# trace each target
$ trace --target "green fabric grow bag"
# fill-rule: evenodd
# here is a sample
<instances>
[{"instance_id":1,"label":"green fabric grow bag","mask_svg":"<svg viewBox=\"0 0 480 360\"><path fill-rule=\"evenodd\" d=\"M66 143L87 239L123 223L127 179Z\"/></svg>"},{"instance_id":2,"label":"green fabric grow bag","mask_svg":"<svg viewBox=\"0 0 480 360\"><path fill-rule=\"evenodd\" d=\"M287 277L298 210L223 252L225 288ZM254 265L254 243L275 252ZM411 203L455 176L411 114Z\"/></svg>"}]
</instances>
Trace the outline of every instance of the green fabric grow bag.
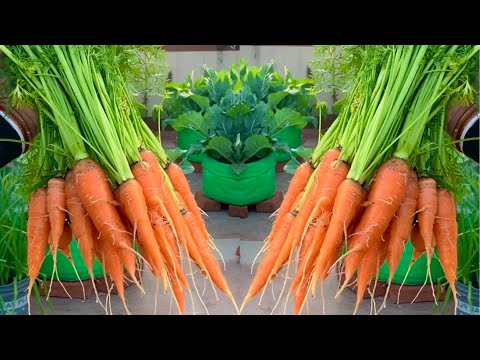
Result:
<instances>
[{"instance_id":1,"label":"green fabric grow bag","mask_svg":"<svg viewBox=\"0 0 480 360\"><path fill-rule=\"evenodd\" d=\"M275 170L276 162L272 153L266 157L258 161L246 164L248 168L240 174L235 174L231 169L230 164L225 164L205 155L202 162L202 191L204 196L222 203L240 206L254 204L270 198L275 194L276 186L276 174Z\"/></svg>"},{"instance_id":2,"label":"green fabric grow bag","mask_svg":"<svg viewBox=\"0 0 480 360\"><path fill-rule=\"evenodd\" d=\"M177 139L176 143L179 148L183 150L189 150L190 146L200 145L200 140L204 139L204 137L193 130L189 129L185 129L177 132ZM187 160L197 163L202 163L203 153L198 153L200 154L189 155Z\"/></svg>"},{"instance_id":3,"label":"green fabric grow bag","mask_svg":"<svg viewBox=\"0 0 480 360\"><path fill-rule=\"evenodd\" d=\"M57 257L57 268L59 279L62 281L78 281L78 278L69 260L58 250ZM82 257L76 240L75 239L70 243L70 248L73 260L79 276L81 280L86 280L90 278L89 274ZM48 279L52 279L53 263L53 258L48 248L47 253L39 273L43 274ZM95 277L104 277L103 268L97 259L95 259L93 270Z\"/></svg>"},{"instance_id":4,"label":"green fabric grow bag","mask_svg":"<svg viewBox=\"0 0 480 360\"><path fill-rule=\"evenodd\" d=\"M426 254L423 254L414 264L405 282L406 285L422 285L424 282L427 275L427 263ZM409 240L406 245L398 267L396 271L392 282L396 284L401 284L406 274L413 250L413 246ZM430 267L431 271L432 280L435 284L440 278L444 277L444 273L438 259L438 254L436 252L432 258ZM387 263L386 262L380 267L378 280L385 282L388 281L389 272Z\"/></svg>"},{"instance_id":5,"label":"green fabric grow bag","mask_svg":"<svg viewBox=\"0 0 480 360\"><path fill-rule=\"evenodd\" d=\"M302 140L302 129L291 126L283 129L272 136L273 137L278 138L278 144L287 144L289 148L296 148L301 146ZM291 159L289 154L278 151L274 151L274 155L276 162L285 162Z\"/></svg>"}]
</instances>

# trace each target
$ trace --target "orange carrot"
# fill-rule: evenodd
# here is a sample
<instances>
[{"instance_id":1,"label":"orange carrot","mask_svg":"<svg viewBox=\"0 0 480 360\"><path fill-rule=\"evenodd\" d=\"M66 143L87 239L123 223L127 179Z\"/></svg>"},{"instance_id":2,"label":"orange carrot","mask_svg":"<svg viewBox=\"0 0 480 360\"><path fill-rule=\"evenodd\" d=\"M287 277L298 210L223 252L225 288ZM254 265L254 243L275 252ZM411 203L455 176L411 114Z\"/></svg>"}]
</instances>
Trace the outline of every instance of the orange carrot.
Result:
<instances>
[{"instance_id":1,"label":"orange carrot","mask_svg":"<svg viewBox=\"0 0 480 360\"><path fill-rule=\"evenodd\" d=\"M299 315L300 313L306 298L306 296L308 292L309 281L309 277L313 269L312 267L307 273L305 277L303 278L297 291L295 291L294 298L294 307L293 311L294 315Z\"/></svg>"},{"instance_id":2,"label":"orange carrot","mask_svg":"<svg viewBox=\"0 0 480 360\"><path fill-rule=\"evenodd\" d=\"M318 278L319 274L323 271L327 264L329 259L337 255L333 253L342 242L343 237L346 230L349 226L361 205L365 200L362 195L366 193L361 185L357 182L351 179L345 179L340 185L338 189L333 208L333 213L322 245L315 264L315 270L313 280Z\"/></svg>"},{"instance_id":3,"label":"orange carrot","mask_svg":"<svg viewBox=\"0 0 480 360\"><path fill-rule=\"evenodd\" d=\"M159 248L166 262L167 267L170 273L174 278L177 276L181 283L188 288L188 281L182 269L177 246L173 232L170 227L172 239L168 239L166 232L166 227L161 218L159 214L155 210L151 214L151 221L157 242ZM172 249L172 244L174 246Z\"/></svg>"},{"instance_id":4,"label":"orange carrot","mask_svg":"<svg viewBox=\"0 0 480 360\"><path fill-rule=\"evenodd\" d=\"M154 154L145 150L140 152L143 162L132 165L131 169L135 178L140 184L144 192L147 203L147 207L150 212L156 209L161 215L166 217L169 223L172 224L172 228L177 238L187 251L188 255L193 259L202 270L204 269L203 262L196 246L192 240L189 232L187 233L186 225L179 208L175 202L171 193L167 188L165 178L158 162Z\"/></svg>"},{"instance_id":5,"label":"orange carrot","mask_svg":"<svg viewBox=\"0 0 480 360\"><path fill-rule=\"evenodd\" d=\"M187 179L181 168L175 163L170 163L166 169L166 172L176 191L180 194L180 198L184 201L186 209L194 214L194 216L198 218L201 230L207 239L209 239L209 235L207 230L199 208L197 203L192 193Z\"/></svg>"},{"instance_id":6,"label":"orange carrot","mask_svg":"<svg viewBox=\"0 0 480 360\"><path fill-rule=\"evenodd\" d=\"M279 254L272 271L272 275L276 274L277 272L290 257L293 251L302 239L306 231L305 227L308 226L310 220L322 215L325 211L330 216L338 188L349 172L349 167L345 162L335 160L327 166L326 174L317 173L317 176L321 177L316 184L313 184L314 188L310 192L305 202L301 207L284 244Z\"/></svg>"},{"instance_id":7,"label":"orange carrot","mask_svg":"<svg viewBox=\"0 0 480 360\"><path fill-rule=\"evenodd\" d=\"M314 170L309 162L305 162L300 165L295 172L291 180L288 188L284 198L279 208L276 216L276 220L273 224L271 232L267 240L268 242L274 237L282 219L287 213L291 211L291 208L301 192L303 192L308 181ZM334 152L335 156L335 160L339 155L339 150L332 150L327 157L330 157ZM325 161L328 162L328 159Z\"/></svg>"},{"instance_id":8,"label":"orange carrot","mask_svg":"<svg viewBox=\"0 0 480 360\"><path fill-rule=\"evenodd\" d=\"M208 241L203 238L203 234L199 230L199 220L191 212L187 211L183 215L189 231L197 247L205 266L205 270L215 285L226 294L233 299L233 297L230 291L222 270L217 260L209 247Z\"/></svg>"},{"instance_id":9,"label":"orange carrot","mask_svg":"<svg viewBox=\"0 0 480 360\"><path fill-rule=\"evenodd\" d=\"M418 212L417 216L420 233L425 243L425 250L427 257L427 263L428 273L430 277L430 268L431 258L433 254L433 228L435 220L435 216L437 211L437 192L436 181L431 178L421 178L418 183L419 190L418 193Z\"/></svg>"},{"instance_id":10,"label":"orange carrot","mask_svg":"<svg viewBox=\"0 0 480 360\"><path fill-rule=\"evenodd\" d=\"M102 233L100 233L100 237L97 243L101 255L98 259L102 259L106 272L108 273L116 287L118 292L118 295L122 301L127 314L131 314L127 307L124 290L124 274L121 260L117 252L117 250L113 245L108 239L104 239Z\"/></svg>"},{"instance_id":11,"label":"orange carrot","mask_svg":"<svg viewBox=\"0 0 480 360\"><path fill-rule=\"evenodd\" d=\"M455 282L457 275L457 250L458 230L456 216L456 204L452 193L446 189L440 188L437 193L438 201L437 215L436 216L433 230L435 235L437 249L440 262L445 274L445 276L451 288L455 305L455 314L457 307L457 298Z\"/></svg>"},{"instance_id":12,"label":"orange carrot","mask_svg":"<svg viewBox=\"0 0 480 360\"><path fill-rule=\"evenodd\" d=\"M115 207L116 202L107 177L103 170L97 163L90 159L85 159L76 163L73 169L74 178L76 179L77 193L96 228L105 239L110 241L117 251L128 273L139 288L141 288L135 275L136 269L136 262L135 253L132 247L132 241L131 237L125 228Z\"/></svg>"},{"instance_id":13,"label":"orange carrot","mask_svg":"<svg viewBox=\"0 0 480 360\"><path fill-rule=\"evenodd\" d=\"M27 261L29 281L27 300L30 314L30 297L33 286L41 268L48 243L48 239L50 232L50 224L47 207L47 189L43 188L39 188L32 193L30 200L28 209L27 232Z\"/></svg>"},{"instance_id":14,"label":"orange carrot","mask_svg":"<svg viewBox=\"0 0 480 360\"><path fill-rule=\"evenodd\" d=\"M63 232L59 240L58 250L59 250L66 256L69 261L73 261L70 248L70 244L72 241L72 230L70 226L67 222L65 222Z\"/></svg>"},{"instance_id":15,"label":"orange carrot","mask_svg":"<svg viewBox=\"0 0 480 360\"><path fill-rule=\"evenodd\" d=\"M406 243L411 235L415 217L415 212L417 208L418 184L418 179L416 173L412 170L408 179L407 190L406 194L400 206L391 222L389 240L387 248L387 260L389 271L389 278L388 283L390 284L397 268Z\"/></svg>"},{"instance_id":16,"label":"orange carrot","mask_svg":"<svg viewBox=\"0 0 480 360\"><path fill-rule=\"evenodd\" d=\"M384 232L398 209L407 191L407 181L410 170L408 165L404 160L397 158L392 158L386 162L378 169L372 184L368 197L368 205L350 241L345 263L345 281L339 293L344 289L353 276L355 271L360 264L365 254L369 247L374 245L381 240L381 236Z\"/></svg>"},{"instance_id":17,"label":"orange carrot","mask_svg":"<svg viewBox=\"0 0 480 360\"><path fill-rule=\"evenodd\" d=\"M149 253L149 257L153 263L153 268L157 270L154 274L156 276L160 275L163 282L164 290L168 289L168 276L165 267L164 259L157 244L156 237L148 216L146 203L142 188L138 182L134 179L129 179L121 184L115 191L116 198L123 207L126 214L130 222L138 233L138 238L144 250Z\"/></svg>"},{"instance_id":18,"label":"orange carrot","mask_svg":"<svg viewBox=\"0 0 480 360\"><path fill-rule=\"evenodd\" d=\"M294 214L290 212L284 218L279 229L276 233L275 238L271 239L271 244L259 265L242 304L240 311L242 310L243 306L259 292L269 279L271 271L274 265L282 246L295 218Z\"/></svg>"},{"instance_id":19,"label":"orange carrot","mask_svg":"<svg viewBox=\"0 0 480 360\"><path fill-rule=\"evenodd\" d=\"M368 248L363 259L362 260L357 277L357 286L356 303L354 313L355 315L363 298L366 290L372 279L378 272L378 270L383 263L385 259L386 255L386 241L379 241L374 244Z\"/></svg>"},{"instance_id":20,"label":"orange carrot","mask_svg":"<svg viewBox=\"0 0 480 360\"><path fill-rule=\"evenodd\" d=\"M325 234L328 227L329 216L330 216L327 212L323 212L317 221L314 229L313 238L311 244L308 248L308 250L306 246L304 255L300 258L296 273L291 283L290 288L290 292L294 290L298 285L308 274L312 272L313 266L316 260L324 239ZM308 231L305 237L306 238Z\"/></svg>"},{"instance_id":21,"label":"orange carrot","mask_svg":"<svg viewBox=\"0 0 480 360\"><path fill-rule=\"evenodd\" d=\"M65 187L66 203L72 232L78 243L81 254L91 278L94 279L93 268L95 257L95 240L93 233L94 225L82 203L77 193L74 175L71 171L67 173L65 180Z\"/></svg>"},{"instance_id":22,"label":"orange carrot","mask_svg":"<svg viewBox=\"0 0 480 360\"><path fill-rule=\"evenodd\" d=\"M56 268L56 257L60 239L64 229L66 213L65 181L63 178L51 178L47 184L47 206L51 229L49 241L51 252L52 253L54 272Z\"/></svg>"}]
</instances>

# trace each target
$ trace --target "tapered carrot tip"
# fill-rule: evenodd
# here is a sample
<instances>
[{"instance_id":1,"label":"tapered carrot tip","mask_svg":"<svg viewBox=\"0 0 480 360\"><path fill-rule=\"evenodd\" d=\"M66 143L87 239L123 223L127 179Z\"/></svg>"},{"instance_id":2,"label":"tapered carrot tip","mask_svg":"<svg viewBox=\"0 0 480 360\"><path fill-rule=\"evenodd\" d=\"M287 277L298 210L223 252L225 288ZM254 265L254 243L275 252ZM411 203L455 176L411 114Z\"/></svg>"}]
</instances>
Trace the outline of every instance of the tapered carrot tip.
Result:
<instances>
[{"instance_id":1,"label":"tapered carrot tip","mask_svg":"<svg viewBox=\"0 0 480 360\"><path fill-rule=\"evenodd\" d=\"M348 282L348 280L345 280L342 286L337 292L334 298L335 299L337 299L339 296L347 286Z\"/></svg>"},{"instance_id":2,"label":"tapered carrot tip","mask_svg":"<svg viewBox=\"0 0 480 360\"><path fill-rule=\"evenodd\" d=\"M238 305L237 305L232 293L231 292L228 288L226 294L226 295L232 302L234 306L238 316L239 314L240 316L241 308L239 311ZM242 305L243 307L243 304Z\"/></svg>"}]
</instances>

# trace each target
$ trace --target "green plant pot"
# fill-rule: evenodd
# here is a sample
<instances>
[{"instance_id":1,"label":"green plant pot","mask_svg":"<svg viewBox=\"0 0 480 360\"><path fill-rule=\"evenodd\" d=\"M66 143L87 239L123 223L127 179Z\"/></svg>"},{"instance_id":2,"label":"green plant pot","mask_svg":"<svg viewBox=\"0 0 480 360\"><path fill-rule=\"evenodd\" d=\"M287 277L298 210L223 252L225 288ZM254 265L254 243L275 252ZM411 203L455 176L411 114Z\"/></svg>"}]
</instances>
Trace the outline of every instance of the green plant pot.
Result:
<instances>
[{"instance_id":1,"label":"green plant pot","mask_svg":"<svg viewBox=\"0 0 480 360\"><path fill-rule=\"evenodd\" d=\"M302 129L291 126L283 129L277 133L271 136L278 138L278 144L286 144L290 149L299 147L302 143ZM289 161L291 157L288 153L284 153L279 151L275 151L273 152L276 162L284 162Z\"/></svg>"},{"instance_id":2,"label":"green plant pot","mask_svg":"<svg viewBox=\"0 0 480 360\"><path fill-rule=\"evenodd\" d=\"M58 276L61 281L74 281L90 279L87 267L85 265L77 242L75 239L71 242L70 247L72 258L79 276L79 279L69 261L59 250L57 254L57 266ZM46 279L52 279L53 263L53 258L48 248L47 250L47 254L40 270L40 273L46 277ZM103 277L103 269L99 261L95 259L93 270L95 277ZM56 275L53 279L57 280Z\"/></svg>"},{"instance_id":3,"label":"green plant pot","mask_svg":"<svg viewBox=\"0 0 480 360\"><path fill-rule=\"evenodd\" d=\"M415 263L405 281L405 285L422 285L424 282L427 275L427 261L426 254L423 254ZM413 246L409 240L406 245L393 279L392 282L396 284L401 284L407 272L408 266L410 262L413 250ZM435 283L445 275L438 259L438 255L436 252L432 258L430 267L431 271L432 281ZM386 262L380 267L378 280L385 282L388 281L389 273L387 262Z\"/></svg>"},{"instance_id":4,"label":"green plant pot","mask_svg":"<svg viewBox=\"0 0 480 360\"><path fill-rule=\"evenodd\" d=\"M205 154L202 164L202 191L204 196L222 203L240 206L254 204L270 198L275 194L276 186L276 175L275 170L276 162L273 153L258 161L247 164L247 169L239 175L232 171L230 165L215 160Z\"/></svg>"},{"instance_id":5,"label":"green plant pot","mask_svg":"<svg viewBox=\"0 0 480 360\"><path fill-rule=\"evenodd\" d=\"M17 282L15 292L15 287L13 283L5 285L0 285L0 315L28 315L27 298L27 290L29 282L29 278L28 277L24 279Z\"/></svg>"},{"instance_id":6,"label":"green plant pot","mask_svg":"<svg viewBox=\"0 0 480 360\"><path fill-rule=\"evenodd\" d=\"M200 140L205 138L193 130L189 129L184 129L184 130L177 132L177 139L176 143L179 148L183 150L189 150L191 146L200 145ZM188 161L196 163L201 163L203 158L203 153L198 154L190 155L187 158Z\"/></svg>"}]
</instances>

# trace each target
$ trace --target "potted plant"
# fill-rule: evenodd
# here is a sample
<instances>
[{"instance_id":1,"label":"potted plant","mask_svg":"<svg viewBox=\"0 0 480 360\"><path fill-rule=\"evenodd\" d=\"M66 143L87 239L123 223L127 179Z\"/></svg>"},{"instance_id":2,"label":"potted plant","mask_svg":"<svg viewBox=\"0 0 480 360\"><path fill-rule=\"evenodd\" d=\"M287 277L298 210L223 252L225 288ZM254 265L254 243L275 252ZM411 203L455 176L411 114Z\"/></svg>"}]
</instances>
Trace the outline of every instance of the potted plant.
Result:
<instances>
[{"instance_id":1,"label":"potted plant","mask_svg":"<svg viewBox=\"0 0 480 360\"><path fill-rule=\"evenodd\" d=\"M204 116L214 104L224 108L233 98L231 93L237 93L244 88L248 88L255 97L255 101L267 104L270 110L274 113L282 109L289 109L295 111L303 118L304 122L295 126L286 126L269 135L276 140L277 147L284 144L284 151L273 149L275 159L279 162L287 161L291 156L289 149L299 147L301 143L301 129L309 123L316 124L315 96L311 92L312 82L308 79L294 79L291 73L285 69L285 77L274 71L273 62L260 67L250 66L243 60L238 63L232 65L228 71L216 71L205 67L203 76L194 81L191 74L185 83L172 83L167 85L168 95L165 101L165 118L162 123L163 129L170 124L177 132L177 146L182 149L187 150L199 145L206 137L194 129L183 126L183 121L177 121L179 117L190 111L200 112ZM201 162L202 152L192 151L187 154L188 161ZM236 116L245 111L248 104L240 104L229 113Z\"/></svg>"},{"instance_id":2,"label":"potted plant","mask_svg":"<svg viewBox=\"0 0 480 360\"><path fill-rule=\"evenodd\" d=\"M27 201L18 193L19 175L19 171L17 167L12 165L8 165L0 170L0 207L2 211L0 214L0 315L9 314L24 315L28 313L27 304L27 291L29 280L27 266L27 240L26 235L27 213Z\"/></svg>"}]
</instances>

